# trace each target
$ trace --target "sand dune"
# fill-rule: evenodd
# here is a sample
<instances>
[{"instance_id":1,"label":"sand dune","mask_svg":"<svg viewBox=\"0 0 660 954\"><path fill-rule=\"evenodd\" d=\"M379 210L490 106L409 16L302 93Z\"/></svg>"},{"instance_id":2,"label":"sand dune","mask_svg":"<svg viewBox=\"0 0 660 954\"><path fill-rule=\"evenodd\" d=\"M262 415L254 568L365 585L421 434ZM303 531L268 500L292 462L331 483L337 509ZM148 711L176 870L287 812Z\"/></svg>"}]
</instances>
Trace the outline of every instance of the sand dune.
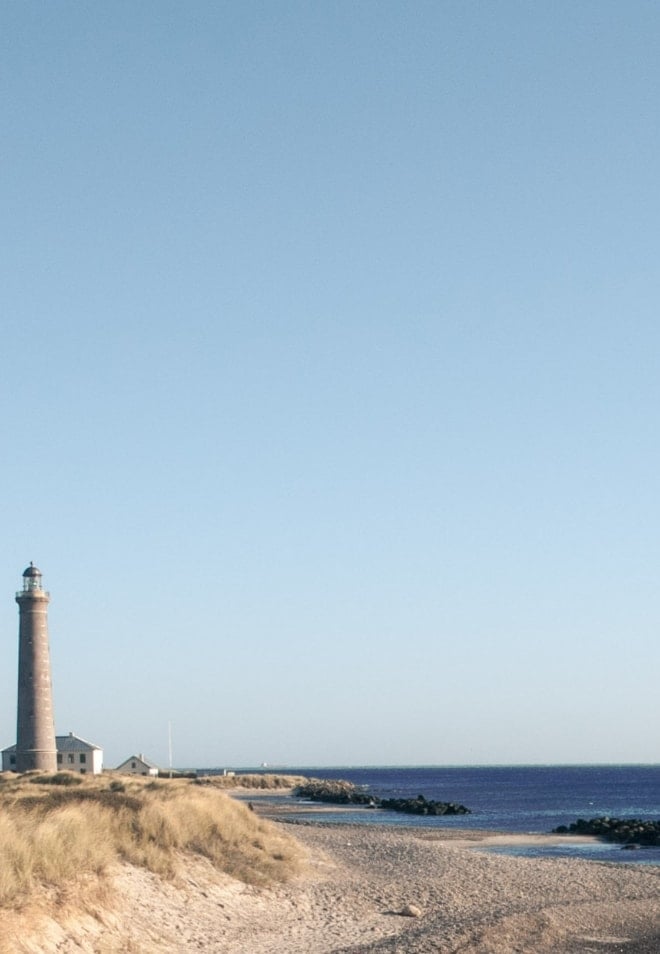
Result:
<instances>
[{"instance_id":1,"label":"sand dune","mask_svg":"<svg viewBox=\"0 0 660 954\"><path fill-rule=\"evenodd\" d=\"M168 883L138 868L123 866L114 872L112 897L82 918L42 920L37 937L27 938L17 922L14 937L5 933L6 951L70 954L83 952L137 954L203 951L218 954L365 954L370 951L403 954L550 954L624 951L628 954L660 951L660 904L660 870L655 867L596 863L570 859L533 859L492 855L474 849L491 836L474 832L435 833L377 827L299 825L292 830L308 851L308 870L293 882L267 889L250 887L218 874L203 859L187 859L177 883ZM401 914L408 904L419 910L419 917Z\"/></svg>"}]
</instances>

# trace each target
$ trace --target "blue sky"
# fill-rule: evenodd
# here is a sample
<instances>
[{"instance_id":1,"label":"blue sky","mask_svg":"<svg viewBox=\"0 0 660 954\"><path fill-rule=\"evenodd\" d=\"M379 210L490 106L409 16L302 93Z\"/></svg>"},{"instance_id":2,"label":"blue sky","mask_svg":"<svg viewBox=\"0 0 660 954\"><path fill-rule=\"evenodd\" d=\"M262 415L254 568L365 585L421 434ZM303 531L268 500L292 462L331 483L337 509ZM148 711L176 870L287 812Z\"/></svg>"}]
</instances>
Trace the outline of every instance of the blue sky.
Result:
<instances>
[{"instance_id":1,"label":"blue sky","mask_svg":"<svg viewBox=\"0 0 660 954\"><path fill-rule=\"evenodd\" d=\"M6 745L15 739L17 609L12 596L30 559L40 566L52 597L50 625L57 731L74 731L104 746L108 766L138 750L165 764L170 722L175 763L189 766L658 761L657 675L660 657L659 379L658 290L660 11L653 2L303 2L63 2L2 5L2 282L2 487L0 727Z\"/></svg>"}]
</instances>

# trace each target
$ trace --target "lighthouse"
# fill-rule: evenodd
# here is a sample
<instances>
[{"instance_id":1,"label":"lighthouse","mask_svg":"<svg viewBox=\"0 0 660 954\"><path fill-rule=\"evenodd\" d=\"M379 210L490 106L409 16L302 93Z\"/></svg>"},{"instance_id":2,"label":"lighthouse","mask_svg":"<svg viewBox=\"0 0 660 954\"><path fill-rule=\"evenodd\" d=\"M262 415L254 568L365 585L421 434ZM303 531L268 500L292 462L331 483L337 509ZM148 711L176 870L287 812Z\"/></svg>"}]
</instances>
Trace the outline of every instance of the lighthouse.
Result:
<instances>
[{"instance_id":1,"label":"lighthouse","mask_svg":"<svg viewBox=\"0 0 660 954\"><path fill-rule=\"evenodd\" d=\"M23 772L31 770L57 771L57 759L54 722L47 616L50 594L43 589L41 571L32 563L23 573L23 589L16 594L19 612L18 712L17 710L16 772Z\"/></svg>"}]
</instances>

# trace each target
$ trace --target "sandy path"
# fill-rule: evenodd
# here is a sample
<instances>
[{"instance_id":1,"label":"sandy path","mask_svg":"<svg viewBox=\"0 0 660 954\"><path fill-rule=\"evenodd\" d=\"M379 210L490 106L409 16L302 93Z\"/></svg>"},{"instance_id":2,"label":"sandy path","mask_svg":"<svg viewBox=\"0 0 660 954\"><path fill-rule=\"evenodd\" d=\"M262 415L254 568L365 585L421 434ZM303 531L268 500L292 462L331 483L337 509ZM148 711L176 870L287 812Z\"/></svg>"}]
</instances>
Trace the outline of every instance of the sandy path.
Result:
<instances>
[{"instance_id":1,"label":"sandy path","mask_svg":"<svg viewBox=\"0 0 660 954\"><path fill-rule=\"evenodd\" d=\"M533 859L495 855L473 850L485 833L436 833L378 827L295 825L290 830L308 848L309 868L305 875L288 884L267 890L248 887L216 873L202 860L190 860L178 885L165 883L145 872L128 866L117 872L114 910L58 927L52 924L37 947L15 946L11 951L38 951L42 954L112 954L150 954L201 951L218 954L366 954L370 952L432 954L585 954L620 951L659 954L660 936L660 869L654 867L604 864L571 859ZM405 917L399 914L407 903L420 907L421 917Z\"/></svg>"}]
</instances>

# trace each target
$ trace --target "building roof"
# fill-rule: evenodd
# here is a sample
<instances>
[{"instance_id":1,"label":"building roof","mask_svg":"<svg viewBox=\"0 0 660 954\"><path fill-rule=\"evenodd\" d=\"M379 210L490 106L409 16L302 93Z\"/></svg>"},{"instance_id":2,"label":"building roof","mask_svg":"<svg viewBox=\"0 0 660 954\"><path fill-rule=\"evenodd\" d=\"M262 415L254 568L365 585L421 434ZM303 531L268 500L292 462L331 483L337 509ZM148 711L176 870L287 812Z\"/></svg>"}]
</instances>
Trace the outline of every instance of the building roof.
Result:
<instances>
[{"instance_id":1,"label":"building roof","mask_svg":"<svg viewBox=\"0 0 660 954\"><path fill-rule=\"evenodd\" d=\"M148 759L142 754L138 755L134 754L121 762L118 768L125 765L131 761L139 761L143 764L149 768L159 769L159 766L155 763Z\"/></svg>"},{"instance_id":2,"label":"building roof","mask_svg":"<svg viewBox=\"0 0 660 954\"><path fill-rule=\"evenodd\" d=\"M80 751L81 749L94 750L100 750L102 747L97 745L79 737L70 732L67 736L56 736L56 747L58 751L66 752L71 751Z\"/></svg>"},{"instance_id":3,"label":"building roof","mask_svg":"<svg viewBox=\"0 0 660 954\"><path fill-rule=\"evenodd\" d=\"M71 733L65 736L56 736L56 750L59 752L68 752L91 751L95 750L102 751L102 747L87 741ZM16 752L16 743L1 750L1 753L12 754Z\"/></svg>"}]
</instances>

